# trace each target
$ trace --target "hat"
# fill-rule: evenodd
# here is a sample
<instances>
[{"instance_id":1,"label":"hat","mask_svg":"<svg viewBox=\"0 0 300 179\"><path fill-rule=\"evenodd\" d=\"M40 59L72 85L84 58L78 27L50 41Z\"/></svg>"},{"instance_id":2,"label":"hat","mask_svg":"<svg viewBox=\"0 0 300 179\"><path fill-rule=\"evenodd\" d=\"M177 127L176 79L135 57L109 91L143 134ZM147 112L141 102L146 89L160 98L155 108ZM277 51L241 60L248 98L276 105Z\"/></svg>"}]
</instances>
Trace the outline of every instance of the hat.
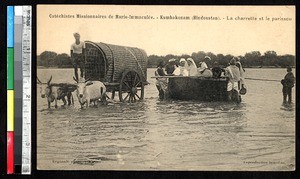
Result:
<instances>
[{"instance_id":1,"label":"hat","mask_svg":"<svg viewBox=\"0 0 300 179\"><path fill-rule=\"evenodd\" d=\"M175 62L177 60L173 59L169 59L169 62Z\"/></svg>"},{"instance_id":2,"label":"hat","mask_svg":"<svg viewBox=\"0 0 300 179\"><path fill-rule=\"evenodd\" d=\"M204 59L206 59L210 60L212 59L208 56L205 56Z\"/></svg>"},{"instance_id":3,"label":"hat","mask_svg":"<svg viewBox=\"0 0 300 179\"><path fill-rule=\"evenodd\" d=\"M183 57L182 59L181 57L180 62L186 62L186 61Z\"/></svg>"},{"instance_id":4,"label":"hat","mask_svg":"<svg viewBox=\"0 0 300 179\"><path fill-rule=\"evenodd\" d=\"M76 37L76 36L80 37L80 34L76 32L77 33L73 33L74 37Z\"/></svg>"}]
</instances>

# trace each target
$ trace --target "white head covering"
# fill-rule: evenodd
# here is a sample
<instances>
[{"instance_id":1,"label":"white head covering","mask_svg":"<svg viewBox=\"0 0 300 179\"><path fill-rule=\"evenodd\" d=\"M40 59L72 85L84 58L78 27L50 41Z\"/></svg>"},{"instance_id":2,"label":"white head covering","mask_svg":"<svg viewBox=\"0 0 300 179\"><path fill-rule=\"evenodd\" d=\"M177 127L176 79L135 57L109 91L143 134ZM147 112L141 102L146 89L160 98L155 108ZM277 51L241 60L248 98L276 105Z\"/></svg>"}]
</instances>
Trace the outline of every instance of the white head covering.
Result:
<instances>
[{"instance_id":1,"label":"white head covering","mask_svg":"<svg viewBox=\"0 0 300 179\"><path fill-rule=\"evenodd\" d=\"M204 59L206 59L210 60L212 59L208 56L205 56Z\"/></svg>"},{"instance_id":2,"label":"white head covering","mask_svg":"<svg viewBox=\"0 0 300 179\"><path fill-rule=\"evenodd\" d=\"M199 63L200 67L198 69L199 72L201 72L209 67L207 65L205 61L206 60L204 60ZM212 59L208 56L206 56L203 58L206 59L210 60Z\"/></svg>"},{"instance_id":3,"label":"white head covering","mask_svg":"<svg viewBox=\"0 0 300 179\"><path fill-rule=\"evenodd\" d=\"M179 62L181 63L182 61L186 62L187 61L183 58L181 58Z\"/></svg>"},{"instance_id":4,"label":"white head covering","mask_svg":"<svg viewBox=\"0 0 300 179\"><path fill-rule=\"evenodd\" d=\"M184 76L188 76L189 74L188 70L188 66L187 61L183 58L180 59L180 63L183 62L184 62L184 66L180 66L180 75Z\"/></svg>"},{"instance_id":5,"label":"white head covering","mask_svg":"<svg viewBox=\"0 0 300 179\"><path fill-rule=\"evenodd\" d=\"M183 58L181 58L179 62L181 63L184 62L184 68L188 68L188 66L187 61Z\"/></svg>"},{"instance_id":6,"label":"white head covering","mask_svg":"<svg viewBox=\"0 0 300 179\"><path fill-rule=\"evenodd\" d=\"M168 60L170 61L168 62L173 62L177 61L173 58Z\"/></svg>"},{"instance_id":7,"label":"white head covering","mask_svg":"<svg viewBox=\"0 0 300 179\"><path fill-rule=\"evenodd\" d=\"M189 58L186 60L191 62L193 66L197 66L196 65L193 59L191 58Z\"/></svg>"},{"instance_id":8,"label":"white head covering","mask_svg":"<svg viewBox=\"0 0 300 179\"><path fill-rule=\"evenodd\" d=\"M189 58L186 60L192 63L188 66L189 76L196 76L198 74L197 67L193 59L191 58Z\"/></svg>"}]
</instances>

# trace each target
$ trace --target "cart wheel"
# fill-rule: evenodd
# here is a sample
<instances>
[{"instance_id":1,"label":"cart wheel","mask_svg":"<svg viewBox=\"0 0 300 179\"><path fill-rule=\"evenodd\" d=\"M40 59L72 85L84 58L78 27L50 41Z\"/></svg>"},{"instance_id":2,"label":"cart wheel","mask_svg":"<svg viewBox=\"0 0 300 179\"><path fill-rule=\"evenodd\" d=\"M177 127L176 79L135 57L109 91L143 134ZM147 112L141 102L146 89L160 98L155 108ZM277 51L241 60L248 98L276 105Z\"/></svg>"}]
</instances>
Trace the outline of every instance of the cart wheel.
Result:
<instances>
[{"instance_id":1,"label":"cart wheel","mask_svg":"<svg viewBox=\"0 0 300 179\"><path fill-rule=\"evenodd\" d=\"M141 100L143 100L144 96L144 85L138 73L134 71L128 71L124 73L121 79L119 91L119 98L121 102L128 102L130 103L135 102Z\"/></svg>"}]
</instances>

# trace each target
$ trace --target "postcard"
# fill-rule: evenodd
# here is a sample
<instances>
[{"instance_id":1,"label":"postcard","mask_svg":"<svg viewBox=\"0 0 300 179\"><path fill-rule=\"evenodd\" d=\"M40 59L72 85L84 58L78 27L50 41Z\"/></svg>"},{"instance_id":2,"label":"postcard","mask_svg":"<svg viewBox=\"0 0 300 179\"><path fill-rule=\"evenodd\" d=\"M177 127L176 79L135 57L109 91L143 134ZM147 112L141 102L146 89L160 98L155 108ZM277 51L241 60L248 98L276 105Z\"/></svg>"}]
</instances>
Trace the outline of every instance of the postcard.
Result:
<instances>
[{"instance_id":1,"label":"postcard","mask_svg":"<svg viewBox=\"0 0 300 179\"><path fill-rule=\"evenodd\" d=\"M295 84L296 62L295 57L296 45L295 6L205 6L145 5L37 5L37 161L38 170L78 170L209 171L295 171Z\"/></svg>"}]
</instances>

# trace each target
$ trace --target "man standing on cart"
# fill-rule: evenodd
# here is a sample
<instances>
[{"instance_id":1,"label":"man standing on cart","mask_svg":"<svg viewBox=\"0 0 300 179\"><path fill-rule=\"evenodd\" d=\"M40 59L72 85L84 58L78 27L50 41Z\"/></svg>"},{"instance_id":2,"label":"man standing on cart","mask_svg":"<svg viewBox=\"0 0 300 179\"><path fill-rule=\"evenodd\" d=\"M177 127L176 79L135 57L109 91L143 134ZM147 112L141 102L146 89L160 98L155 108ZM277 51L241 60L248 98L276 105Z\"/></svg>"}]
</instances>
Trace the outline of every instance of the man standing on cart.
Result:
<instances>
[{"instance_id":1,"label":"man standing on cart","mask_svg":"<svg viewBox=\"0 0 300 179\"><path fill-rule=\"evenodd\" d=\"M80 69L80 77L83 78L84 76L85 62L86 64L85 53L85 43L81 41L80 40L80 34L78 33L74 33L75 43L72 44L70 52L73 65L76 79L80 79L78 77L78 66Z\"/></svg>"}]
</instances>

